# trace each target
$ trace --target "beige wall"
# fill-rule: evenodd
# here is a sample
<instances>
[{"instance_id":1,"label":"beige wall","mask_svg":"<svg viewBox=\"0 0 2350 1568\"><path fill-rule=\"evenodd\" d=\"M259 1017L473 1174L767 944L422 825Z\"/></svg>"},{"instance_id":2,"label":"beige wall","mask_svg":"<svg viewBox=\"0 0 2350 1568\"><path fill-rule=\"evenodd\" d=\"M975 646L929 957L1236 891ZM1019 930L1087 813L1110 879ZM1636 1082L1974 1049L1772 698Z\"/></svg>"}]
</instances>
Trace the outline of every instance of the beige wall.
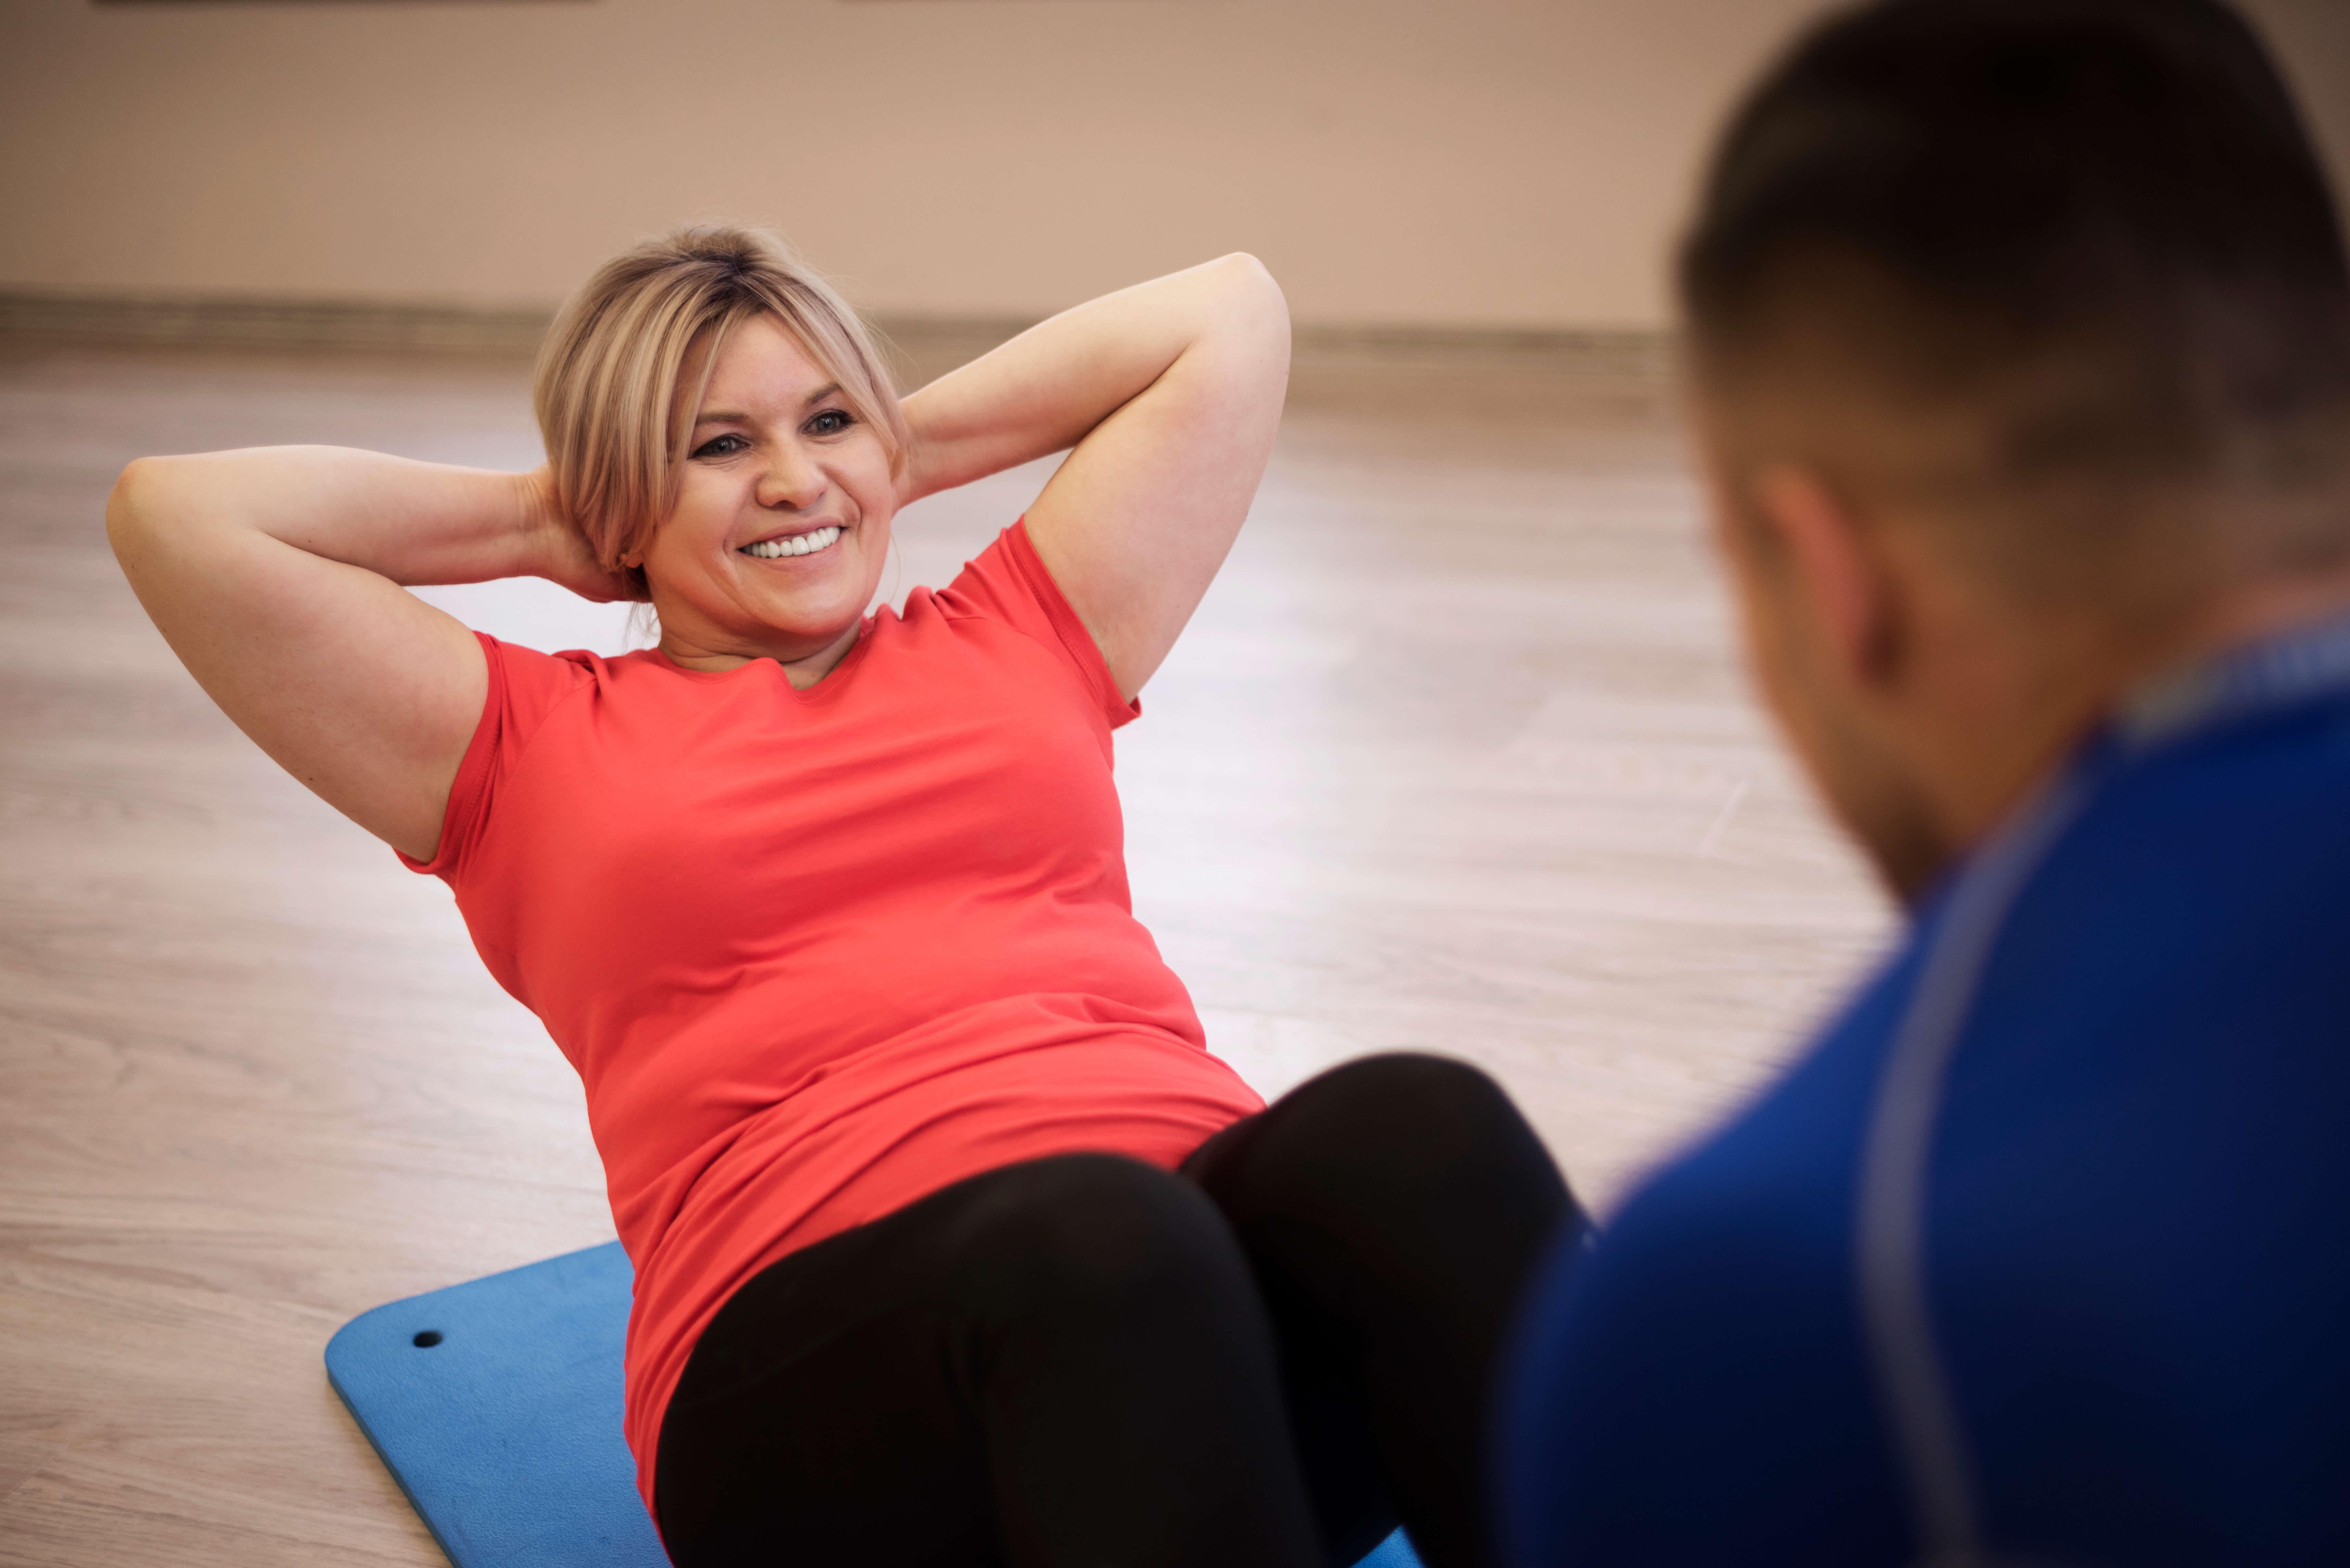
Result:
<instances>
[{"instance_id":1,"label":"beige wall","mask_svg":"<svg viewBox=\"0 0 2350 1568\"><path fill-rule=\"evenodd\" d=\"M1661 264L1709 130L1737 85L1814 0L598 0L492 4L89 4L85 0L0 0L0 286L536 305L555 300L599 256L679 218L723 214L777 223L868 308L901 314L1025 315L1233 247L1264 255L1309 322L1562 327L1654 326L1665 317ZM2350 82L2350 27L2330 0L2269 0L2284 36L2336 84Z\"/></svg>"}]
</instances>

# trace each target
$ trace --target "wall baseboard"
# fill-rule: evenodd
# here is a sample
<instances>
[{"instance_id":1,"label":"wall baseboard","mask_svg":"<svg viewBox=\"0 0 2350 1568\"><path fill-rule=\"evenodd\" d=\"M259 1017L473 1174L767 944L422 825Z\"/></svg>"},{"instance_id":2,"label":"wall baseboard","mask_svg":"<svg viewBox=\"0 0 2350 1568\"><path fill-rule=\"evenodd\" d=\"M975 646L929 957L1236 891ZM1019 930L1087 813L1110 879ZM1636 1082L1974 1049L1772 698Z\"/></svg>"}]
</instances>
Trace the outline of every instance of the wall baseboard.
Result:
<instances>
[{"instance_id":1,"label":"wall baseboard","mask_svg":"<svg viewBox=\"0 0 2350 1568\"><path fill-rule=\"evenodd\" d=\"M0 338L42 343L297 350L386 350L527 358L533 354L551 317L551 311L383 301L89 293L0 286ZM1563 329L1304 324L1295 330L1295 362L1310 369L1503 369L1643 379L1669 373L1670 334L1644 328ZM968 360L1031 325L1022 317L881 316L875 321L901 374L911 381Z\"/></svg>"},{"instance_id":2,"label":"wall baseboard","mask_svg":"<svg viewBox=\"0 0 2350 1568\"><path fill-rule=\"evenodd\" d=\"M482 308L424 304L221 296L154 296L0 288L0 336L91 344L303 349L390 349L526 356L534 352L551 316L545 310Z\"/></svg>"},{"instance_id":3,"label":"wall baseboard","mask_svg":"<svg viewBox=\"0 0 2350 1568\"><path fill-rule=\"evenodd\" d=\"M1388 368L1516 369L1639 379L1671 371L1674 338L1668 331L1648 328L1534 328L1327 325L1308 323L1295 328L1293 358L1301 368L1342 369L1357 366Z\"/></svg>"}]
</instances>

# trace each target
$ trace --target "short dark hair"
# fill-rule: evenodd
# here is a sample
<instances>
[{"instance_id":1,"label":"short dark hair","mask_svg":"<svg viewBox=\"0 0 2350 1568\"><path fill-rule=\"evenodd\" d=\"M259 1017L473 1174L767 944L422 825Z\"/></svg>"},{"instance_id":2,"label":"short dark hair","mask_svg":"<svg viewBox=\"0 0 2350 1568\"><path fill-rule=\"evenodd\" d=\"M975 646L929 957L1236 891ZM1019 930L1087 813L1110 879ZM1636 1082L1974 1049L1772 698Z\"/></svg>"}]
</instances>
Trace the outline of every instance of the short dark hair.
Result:
<instances>
[{"instance_id":1,"label":"short dark hair","mask_svg":"<svg viewBox=\"0 0 2350 1568\"><path fill-rule=\"evenodd\" d=\"M1794 323L1836 339L1842 355L1903 390L1963 400L1995 422L1991 447L2003 480L2307 487L2350 472L2350 272L2325 176L2283 83L2248 26L2217 0L1889 0L1835 16L1808 33L1752 91L1725 129L1679 259L1680 293L1700 367L1770 375L1769 346ZM2350 549L2350 516L2262 547L2305 560ZM1840 286L1862 275L1873 306Z\"/></svg>"}]
</instances>

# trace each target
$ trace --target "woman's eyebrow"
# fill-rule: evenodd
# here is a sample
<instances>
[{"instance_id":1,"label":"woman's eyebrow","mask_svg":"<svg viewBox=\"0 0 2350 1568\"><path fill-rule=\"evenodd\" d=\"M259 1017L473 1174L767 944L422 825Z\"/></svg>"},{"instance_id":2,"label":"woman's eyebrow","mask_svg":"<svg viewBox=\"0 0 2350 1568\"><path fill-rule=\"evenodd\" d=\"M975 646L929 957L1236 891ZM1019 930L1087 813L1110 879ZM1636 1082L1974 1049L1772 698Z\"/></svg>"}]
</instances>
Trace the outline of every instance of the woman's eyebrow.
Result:
<instances>
[{"instance_id":1,"label":"woman's eyebrow","mask_svg":"<svg viewBox=\"0 0 2350 1568\"><path fill-rule=\"evenodd\" d=\"M730 410L706 410L698 415L694 422L696 427L711 423L754 423L751 416L744 412ZM839 383L830 383L810 394L804 401L803 407L809 407L831 398L841 391Z\"/></svg>"}]
</instances>

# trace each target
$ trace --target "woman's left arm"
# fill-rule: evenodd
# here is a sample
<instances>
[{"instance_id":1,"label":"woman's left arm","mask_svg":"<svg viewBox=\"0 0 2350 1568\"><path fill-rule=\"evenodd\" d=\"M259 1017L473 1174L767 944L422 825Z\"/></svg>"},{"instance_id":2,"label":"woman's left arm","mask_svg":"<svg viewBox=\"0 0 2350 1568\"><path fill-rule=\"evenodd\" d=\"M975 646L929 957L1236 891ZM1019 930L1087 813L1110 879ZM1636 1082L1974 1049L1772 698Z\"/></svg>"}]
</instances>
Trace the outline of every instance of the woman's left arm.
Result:
<instances>
[{"instance_id":1,"label":"woman's left arm","mask_svg":"<svg viewBox=\"0 0 2350 1568\"><path fill-rule=\"evenodd\" d=\"M1289 324L1282 292L1255 258L1237 254L1094 300L1053 317L905 400L914 442L903 498L908 501L1076 445L1026 515L1027 533L1048 571L1093 635L1124 695L1134 696L1163 660L1229 552L1261 480L1283 410L1289 362Z\"/></svg>"}]
</instances>

